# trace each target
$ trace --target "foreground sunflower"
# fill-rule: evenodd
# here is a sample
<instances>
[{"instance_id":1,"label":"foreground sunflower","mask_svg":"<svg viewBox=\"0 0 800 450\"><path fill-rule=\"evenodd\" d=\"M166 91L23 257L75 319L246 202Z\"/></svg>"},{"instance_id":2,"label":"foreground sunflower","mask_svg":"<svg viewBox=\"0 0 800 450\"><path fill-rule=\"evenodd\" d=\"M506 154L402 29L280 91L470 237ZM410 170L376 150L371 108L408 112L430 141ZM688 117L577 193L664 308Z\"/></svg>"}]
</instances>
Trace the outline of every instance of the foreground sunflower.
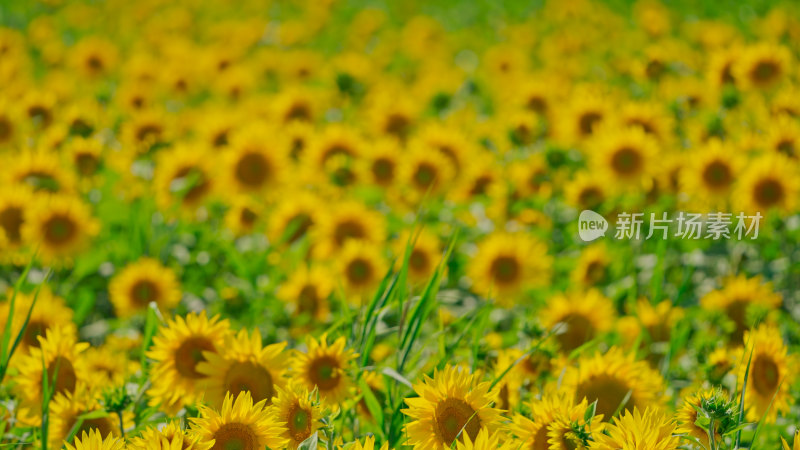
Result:
<instances>
[{"instance_id":1,"label":"foreground sunflower","mask_svg":"<svg viewBox=\"0 0 800 450\"><path fill-rule=\"evenodd\" d=\"M529 407L531 420L526 416L518 413L513 415L509 429L522 443L525 448L556 450L568 450L585 448L580 438L575 432L575 427L582 427L587 432L599 431L603 415L594 415L590 420L586 420L586 412L590 405L586 399L576 403L570 397L568 392L546 392L541 399L536 399L530 402Z\"/></svg>"},{"instance_id":2,"label":"foreground sunflower","mask_svg":"<svg viewBox=\"0 0 800 450\"><path fill-rule=\"evenodd\" d=\"M288 356L285 350L286 342L263 346L261 334L257 329L250 333L243 329L234 337L229 335L224 347L224 353L204 352L205 361L196 364L197 371L207 377L204 385L207 401L213 406L219 409L228 393L235 396L244 391L249 392L255 402L265 401L268 405L276 394L276 389L285 385L284 374L288 366Z\"/></svg>"},{"instance_id":3,"label":"foreground sunflower","mask_svg":"<svg viewBox=\"0 0 800 450\"><path fill-rule=\"evenodd\" d=\"M217 352L224 344L229 328L228 320L220 320L218 316L207 318L205 312L188 314L185 318L178 316L168 322L153 339L153 345L146 355L155 362L150 373L152 385L148 392L151 406L161 405L162 409L175 413L185 404L193 403L199 397L202 380L206 376L199 372L197 367L199 363L205 361L208 352Z\"/></svg>"},{"instance_id":4,"label":"foreground sunflower","mask_svg":"<svg viewBox=\"0 0 800 450\"><path fill-rule=\"evenodd\" d=\"M409 408L401 410L410 420L405 427L405 432L408 437L407 444L418 450L441 450L449 448L457 440L464 440L463 435L474 441L482 430L492 433L499 429L502 420L501 411L492 405L496 393L490 391L490 382L480 382L478 374L471 374L458 367L448 365L443 370L434 372L433 378L425 376L423 381L413 387L419 397L404 399Z\"/></svg>"},{"instance_id":5,"label":"foreground sunflower","mask_svg":"<svg viewBox=\"0 0 800 450\"><path fill-rule=\"evenodd\" d=\"M738 371L738 386L745 386L745 376L747 372L749 361L749 373L747 377L745 404L748 420L755 422L761 420L762 415L768 423L773 423L779 413L788 412L791 399L790 389L796 379L796 364L794 356L788 354L788 350L778 329L769 325L763 325L758 328L745 333L744 340L745 347L738 360L740 363Z\"/></svg>"},{"instance_id":6,"label":"foreground sunflower","mask_svg":"<svg viewBox=\"0 0 800 450\"><path fill-rule=\"evenodd\" d=\"M15 386L22 401L20 405L20 415L28 417L31 424L38 425L41 418L39 414L44 394L43 376L47 376L50 387L54 394L71 394L81 389L82 385L88 381L88 373L85 360L81 354L89 347L89 343L78 343L74 328L68 327L54 327L47 330L45 337L38 337L40 344L40 348L32 348L29 354L20 359L18 368L19 372L15 379Z\"/></svg>"},{"instance_id":7,"label":"foreground sunflower","mask_svg":"<svg viewBox=\"0 0 800 450\"><path fill-rule=\"evenodd\" d=\"M576 403L586 398L590 403L597 401L596 411L607 421L612 419L616 411L631 410L635 407L642 408L660 403L664 389L664 382L659 373L652 370L645 361L636 361L634 354L626 354L618 348L614 347L604 354L598 353L592 356L585 356L578 360L577 366L567 368L564 376L563 387L573 392Z\"/></svg>"},{"instance_id":8,"label":"foreground sunflower","mask_svg":"<svg viewBox=\"0 0 800 450\"><path fill-rule=\"evenodd\" d=\"M174 307L180 301L181 291L176 275L171 269L164 266L157 260L146 257L128 265L117 275L113 278L109 286L110 298L118 317L130 317L136 313L146 309L151 302L155 302L161 311L166 311Z\"/></svg>"},{"instance_id":9,"label":"foreground sunflower","mask_svg":"<svg viewBox=\"0 0 800 450\"><path fill-rule=\"evenodd\" d=\"M590 449L597 450L637 449L658 450L677 450L681 444L681 437L674 435L676 427L672 420L666 415L656 408L647 408L642 414L637 407L631 412L627 412L606 428L606 434L595 434L595 440L590 444Z\"/></svg>"},{"instance_id":10,"label":"foreground sunflower","mask_svg":"<svg viewBox=\"0 0 800 450\"><path fill-rule=\"evenodd\" d=\"M200 405L200 416L190 419L192 423L190 432L197 440L197 450L221 449L262 450L268 445L272 448L283 448L287 441L281 436L281 423L275 422L269 415L265 407L265 400L254 404L250 392L242 392L234 399L230 394L226 395L220 410L213 409Z\"/></svg>"},{"instance_id":11,"label":"foreground sunflower","mask_svg":"<svg viewBox=\"0 0 800 450\"><path fill-rule=\"evenodd\" d=\"M357 355L351 350L346 348L346 341L344 337L337 338L330 346L327 342L327 336L323 335L319 340L309 337L306 342L308 349L306 353L298 352L293 359L291 373L299 385L310 391L317 389L321 399L325 404L332 405L339 404L347 398L353 383L348 372L351 362Z\"/></svg>"},{"instance_id":12,"label":"foreground sunflower","mask_svg":"<svg viewBox=\"0 0 800 450\"><path fill-rule=\"evenodd\" d=\"M277 394L268 410L273 421L279 425L280 433L280 439L284 440L284 448L295 449L320 428L322 413L321 406L312 399L312 395L304 388L291 387L287 389L277 388Z\"/></svg>"},{"instance_id":13,"label":"foreground sunflower","mask_svg":"<svg viewBox=\"0 0 800 450\"><path fill-rule=\"evenodd\" d=\"M132 438L128 445L128 449L135 450L194 450L196 445L197 438L189 436L187 432L181 429L180 425L176 421L172 421L160 428L152 427L148 427L142 431L140 435Z\"/></svg>"},{"instance_id":14,"label":"foreground sunflower","mask_svg":"<svg viewBox=\"0 0 800 450\"><path fill-rule=\"evenodd\" d=\"M74 446L68 443L63 444L67 450L121 450L125 449L125 440L108 434L104 439L102 434L98 430L93 430L87 433L85 430L81 435L80 438L76 438Z\"/></svg>"},{"instance_id":15,"label":"foreground sunflower","mask_svg":"<svg viewBox=\"0 0 800 450\"><path fill-rule=\"evenodd\" d=\"M111 413L106 413L99 401L96 389L93 391L91 387L81 386L73 393L58 394L51 402L49 410L50 423L49 434L49 444L51 448L59 448L66 440L77 423L81 415L90 414L97 417L83 419L80 426L76 431L75 436L79 436L83 433L95 431L104 438L108 436L119 436L120 432L116 416Z\"/></svg>"}]
</instances>

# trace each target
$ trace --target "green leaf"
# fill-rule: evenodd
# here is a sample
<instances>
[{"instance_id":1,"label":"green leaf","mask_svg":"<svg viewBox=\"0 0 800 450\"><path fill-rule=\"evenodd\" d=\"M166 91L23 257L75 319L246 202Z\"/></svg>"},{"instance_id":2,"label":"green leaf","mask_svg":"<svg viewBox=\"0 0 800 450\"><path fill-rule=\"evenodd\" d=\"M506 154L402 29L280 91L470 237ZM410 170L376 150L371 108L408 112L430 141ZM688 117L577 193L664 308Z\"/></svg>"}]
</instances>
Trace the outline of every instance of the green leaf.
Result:
<instances>
[{"instance_id":1,"label":"green leaf","mask_svg":"<svg viewBox=\"0 0 800 450\"><path fill-rule=\"evenodd\" d=\"M383 430L384 424L384 414L383 409L372 391L365 378L361 377L359 381L359 386L368 409L370 413L378 425L380 430Z\"/></svg>"}]
</instances>

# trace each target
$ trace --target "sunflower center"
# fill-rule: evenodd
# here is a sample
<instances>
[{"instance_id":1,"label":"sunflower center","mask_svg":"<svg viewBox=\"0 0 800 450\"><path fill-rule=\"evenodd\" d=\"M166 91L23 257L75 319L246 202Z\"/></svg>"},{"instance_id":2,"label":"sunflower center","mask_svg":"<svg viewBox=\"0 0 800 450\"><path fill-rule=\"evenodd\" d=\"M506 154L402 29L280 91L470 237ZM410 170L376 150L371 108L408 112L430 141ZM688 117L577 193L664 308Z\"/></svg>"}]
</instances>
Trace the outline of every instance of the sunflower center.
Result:
<instances>
[{"instance_id":1,"label":"sunflower center","mask_svg":"<svg viewBox=\"0 0 800 450\"><path fill-rule=\"evenodd\" d=\"M311 218L309 214L303 213L299 213L290 219L288 228L292 228L294 230L288 239L288 242L292 243L304 236L313 223Z\"/></svg>"},{"instance_id":2,"label":"sunflower center","mask_svg":"<svg viewBox=\"0 0 800 450\"><path fill-rule=\"evenodd\" d=\"M8 140L11 136L13 131L13 128L9 119L4 117L0 117L0 141L4 141Z\"/></svg>"},{"instance_id":3,"label":"sunflower center","mask_svg":"<svg viewBox=\"0 0 800 450\"><path fill-rule=\"evenodd\" d=\"M542 423L535 434L533 440L532 450L549 450L550 446L548 440L548 428L549 422L547 423Z\"/></svg>"},{"instance_id":4,"label":"sunflower center","mask_svg":"<svg viewBox=\"0 0 800 450\"><path fill-rule=\"evenodd\" d=\"M770 82L778 76L780 70L777 64L772 61L760 61L755 66L751 72L751 79L760 84Z\"/></svg>"},{"instance_id":5,"label":"sunflower center","mask_svg":"<svg viewBox=\"0 0 800 450\"><path fill-rule=\"evenodd\" d=\"M414 271L419 272L424 272L428 270L429 266L429 261L428 257L426 253L418 249L413 249L409 257L409 265Z\"/></svg>"},{"instance_id":6,"label":"sunflower center","mask_svg":"<svg viewBox=\"0 0 800 450\"><path fill-rule=\"evenodd\" d=\"M413 175L413 179L416 185L421 188L426 188L430 186L435 180L437 176L437 169L434 165L427 163L421 163L417 168Z\"/></svg>"},{"instance_id":7,"label":"sunflower center","mask_svg":"<svg viewBox=\"0 0 800 450\"><path fill-rule=\"evenodd\" d=\"M295 103L290 107L285 116L285 121L291 121L295 120L302 121L311 121L311 110L308 104L299 102Z\"/></svg>"},{"instance_id":8,"label":"sunflower center","mask_svg":"<svg viewBox=\"0 0 800 450\"><path fill-rule=\"evenodd\" d=\"M185 202L192 203L202 198L210 189L210 185L204 172L200 169L196 167L190 166L179 170L175 175L174 179L191 178L192 185L185 191L183 198Z\"/></svg>"},{"instance_id":9,"label":"sunflower center","mask_svg":"<svg viewBox=\"0 0 800 450\"><path fill-rule=\"evenodd\" d=\"M481 428L481 421L475 410L464 400L455 398L447 398L436 405L435 418L438 434L444 444L449 445L461 436L462 431L470 437L473 442Z\"/></svg>"},{"instance_id":10,"label":"sunflower center","mask_svg":"<svg viewBox=\"0 0 800 450\"><path fill-rule=\"evenodd\" d=\"M88 176L93 175L98 169L99 165L99 161L93 154L87 153L79 153L75 158L75 162L79 172L83 175Z\"/></svg>"},{"instance_id":11,"label":"sunflower center","mask_svg":"<svg viewBox=\"0 0 800 450\"><path fill-rule=\"evenodd\" d=\"M101 436L105 438L106 437L114 432L114 428L107 418L97 418L93 419L85 419L77 431L73 436L82 436L83 432L89 433L91 430L95 430L100 433Z\"/></svg>"},{"instance_id":12,"label":"sunflower center","mask_svg":"<svg viewBox=\"0 0 800 450\"><path fill-rule=\"evenodd\" d=\"M783 139L776 145L776 149L780 152L785 154L790 157L795 156L795 144L793 139Z\"/></svg>"},{"instance_id":13,"label":"sunflower center","mask_svg":"<svg viewBox=\"0 0 800 450\"><path fill-rule=\"evenodd\" d=\"M289 409L287 424L293 441L298 444L302 442L311 435L312 427L312 420L311 413L296 404Z\"/></svg>"},{"instance_id":14,"label":"sunflower center","mask_svg":"<svg viewBox=\"0 0 800 450\"><path fill-rule=\"evenodd\" d=\"M213 437L215 442L211 450L253 450L260 449L258 442L257 436L249 426L241 423L228 423L223 425L215 432Z\"/></svg>"},{"instance_id":15,"label":"sunflower center","mask_svg":"<svg viewBox=\"0 0 800 450\"><path fill-rule=\"evenodd\" d=\"M144 123L136 130L135 135L137 142L141 143L146 142L159 140L162 133L162 129L160 125L155 123Z\"/></svg>"},{"instance_id":16,"label":"sunflower center","mask_svg":"<svg viewBox=\"0 0 800 450\"><path fill-rule=\"evenodd\" d=\"M450 160L453 166L457 172L460 167L460 162L457 151L455 148L447 144L438 146L439 151Z\"/></svg>"},{"instance_id":17,"label":"sunflower center","mask_svg":"<svg viewBox=\"0 0 800 450\"><path fill-rule=\"evenodd\" d=\"M270 174L270 167L269 163L265 157L258 153L247 153L237 162L235 171L237 180L247 187L254 188L262 186L267 180Z\"/></svg>"},{"instance_id":18,"label":"sunflower center","mask_svg":"<svg viewBox=\"0 0 800 450\"><path fill-rule=\"evenodd\" d=\"M0 212L0 225L3 229L7 238L13 243L16 244L21 241L21 229L23 222L23 209L15 206L9 206Z\"/></svg>"},{"instance_id":19,"label":"sunflower center","mask_svg":"<svg viewBox=\"0 0 800 450\"><path fill-rule=\"evenodd\" d=\"M579 384L576 391L576 399L581 399L586 398L589 403L593 402L597 399L597 414L603 414L605 420L610 420L627 396L631 388L625 384L625 382L611 375L604 374L592 377ZM622 407L621 411L632 408L635 400L631 397Z\"/></svg>"},{"instance_id":20,"label":"sunflower center","mask_svg":"<svg viewBox=\"0 0 800 450\"><path fill-rule=\"evenodd\" d=\"M783 185L777 180L769 178L765 178L756 184L754 191L756 201L762 206L769 207L777 204L782 201L785 195Z\"/></svg>"},{"instance_id":21,"label":"sunflower center","mask_svg":"<svg viewBox=\"0 0 800 450\"><path fill-rule=\"evenodd\" d=\"M600 282L605 279L606 275L606 269L605 264L599 261L593 261L588 264L586 269L584 278L587 284L594 284Z\"/></svg>"},{"instance_id":22,"label":"sunflower center","mask_svg":"<svg viewBox=\"0 0 800 450\"><path fill-rule=\"evenodd\" d=\"M544 114L547 110L547 104L545 99L540 96L535 95L530 97L529 96L526 106L529 110L540 114Z\"/></svg>"},{"instance_id":23,"label":"sunflower center","mask_svg":"<svg viewBox=\"0 0 800 450\"><path fill-rule=\"evenodd\" d=\"M510 284L517 280L520 274L520 269L521 269L519 261L515 258L511 256L500 256L492 262L490 269L493 279L501 284Z\"/></svg>"},{"instance_id":24,"label":"sunflower center","mask_svg":"<svg viewBox=\"0 0 800 450\"><path fill-rule=\"evenodd\" d=\"M322 356L313 361L310 368L309 375L312 382L322 391L329 391L334 389L339 386L340 382L339 365L338 361L332 357L328 356Z\"/></svg>"},{"instance_id":25,"label":"sunflower center","mask_svg":"<svg viewBox=\"0 0 800 450\"><path fill-rule=\"evenodd\" d=\"M334 239L338 247L341 246L349 239L359 239L364 238L366 233L362 224L355 220L347 220L337 223L334 234Z\"/></svg>"},{"instance_id":26,"label":"sunflower center","mask_svg":"<svg viewBox=\"0 0 800 450\"><path fill-rule=\"evenodd\" d=\"M27 113L29 118L40 123L42 126L47 127L52 120L52 115L49 109L41 105L36 105L29 107Z\"/></svg>"},{"instance_id":27,"label":"sunflower center","mask_svg":"<svg viewBox=\"0 0 800 450\"><path fill-rule=\"evenodd\" d=\"M405 116L401 114L391 114L388 118L386 123L385 130L387 133L402 139L406 137L408 133L410 126L410 120Z\"/></svg>"},{"instance_id":28,"label":"sunflower center","mask_svg":"<svg viewBox=\"0 0 800 450\"><path fill-rule=\"evenodd\" d=\"M273 380L268 370L261 366L250 362L237 362L232 364L227 373L225 379L225 389L235 397L240 393L244 391L249 391L255 403L265 399L269 403L274 395Z\"/></svg>"},{"instance_id":29,"label":"sunflower center","mask_svg":"<svg viewBox=\"0 0 800 450\"><path fill-rule=\"evenodd\" d=\"M241 210L239 217L242 224L248 227L252 226L254 224L258 217L257 213L246 207Z\"/></svg>"},{"instance_id":30,"label":"sunflower center","mask_svg":"<svg viewBox=\"0 0 800 450\"><path fill-rule=\"evenodd\" d=\"M38 336L45 336L45 331L49 328L45 322L38 320L31 320L28 325L23 336L23 342L28 346L38 348L40 347L40 343L38 339L37 340Z\"/></svg>"},{"instance_id":31,"label":"sunflower center","mask_svg":"<svg viewBox=\"0 0 800 450\"><path fill-rule=\"evenodd\" d=\"M773 395L779 384L779 369L775 361L766 355L759 355L752 364L751 375L753 378L753 385L755 389L760 395L768 398Z\"/></svg>"},{"instance_id":32,"label":"sunflower center","mask_svg":"<svg viewBox=\"0 0 800 450\"><path fill-rule=\"evenodd\" d=\"M101 58L97 55L90 55L86 62L88 67L91 71L96 73L101 71L103 68L103 62Z\"/></svg>"},{"instance_id":33,"label":"sunflower center","mask_svg":"<svg viewBox=\"0 0 800 450\"><path fill-rule=\"evenodd\" d=\"M347 269L346 271L348 279L351 283L358 284L362 284L371 279L372 273L372 267L368 260L361 258L356 258L347 265Z\"/></svg>"},{"instance_id":34,"label":"sunflower center","mask_svg":"<svg viewBox=\"0 0 800 450\"><path fill-rule=\"evenodd\" d=\"M198 379L204 376L196 370L197 364L204 361L203 351L214 351L214 346L207 338L198 336L188 338L179 346L174 355L174 360L177 371L184 377L194 379Z\"/></svg>"},{"instance_id":35,"label":"sunflower center","mask_svg":"<svg viewBox=\"0 0 800 450\"><path fill-rule=\"evenodd\" d=\"M485 175L479 177L475 180L473 185L470 191L470 195L474 196L486 194L486 191L492 180L491 176Z\"/></svg>"},{"instance_id":36,"label":"sunflower center","mask_svg":"<svg viewBox=\"0 0 800 450\"><path fill-rule=\"evenodd\" d=\"M47 372L48 380L54 388L54 393L72 393L75 389L77 380L75 371L71 362L66 358L62 356L58 356L48 365Z\"/></svg>"},{"instance_id":37,"label":"sunflower center","mask_svg":"<svg viewBox=\"0 0 800 450\"><path fill-rule=\"evenodd\" d=\"M394 163L390 159L384 158L378 158L372 165L372 172L376 181L382 184L391 181L394 177Z\"/></svg>"},{"instance_id":38,"label":"sunflower center","mask_svg":"<svg viewBox=\"0 0 800 450\"><path fill-rule=\"evenodd\" d=\"M61 214L56 214L44 222L44 236L47 242L53 245L62 245L71 241L77 233L77 227L73 220L69 216Z\"/></svg>"},{"instance_id":39,"label":"sunflower center","mask_svg":"<svg viewBox=\"0 0 800 450\"><path fill-rule=\"evenodd\" d=\"M732 176L730 168L724 161L716 160L707 165L703 171L703 179L708 186L715 189L726 188L732 183Z\"/></svg>"},{"instance_id":40,"label":"sunflower center","mask_svg":"<svg viewBox=\"0 0 800 450\"><path fill-rule=\"evenodd\" d=\"M581 115L579 119L579 129L582 136L586 136L591 135L593 131L595 126L602 120L602 116L599 112L589 111Z\"/></svg>"},{"instance_id":41,"label":"sunflower center","mask_svg":"<svg viewBox=\"0 0 800 450\"><path fill-rule=\"evenodd\" d=\"M603 198L602 193L598 188L591 186L583 188L578 196L578 200L581 205L585 206L590 209L592 209L602 203Z\"/></svg>"},{"instance_id":42,"label":"sunflower center","mask_svg":"<svg viewBox=\"0 0 800 450\"><path fill-rule=\"evenodd\" d=\"M642 164L642 158L640 154L636 149L629 147L624 147L617 150L612 157L612 167L617 174L626 176L633 175L639 172Z\"/></svg>"},{"instance_id":43,"label":"sunflower center","mask_svg":"<svg viewBox=\"0 0 800 450\"><path fill-rule=\"evenodd\" d=\"M643 119L636 118L628 120L628 126L635 126L641 128L645 133L650 134L654 134L655 130L652 124Z\"/></svg>"},{"instance_id":44,"label":"sunflower center","mask_svg":"<svg viewBox=\"0 0 800 450\"><path fill-rule=\"evenodd\" d=\"M593 326L586 316L579 314L571 313L564 316L561 320L562 326L565 331L557 335L557 337L563 351L569 352L581 346L593 337L595 331Z\"/></svg>"},{"instance_id":45,"label":"sunflower center","mask_svg":"<svg viewBox=\"0 0 800 450\"><path fill-rule=\"evenodd\" d=\"M131 287L130 294L135 303L141 306L146 306L152 301L154 301L158 298L159 290L156 284L149 280L139 280Z\"/></svg>"},{"instance_id":46,"label":"sunflower center","mask_svg":"<svg viewBox=\"0 0 800 450\"><path fill-rule=\"evenodd\" d=\"M315 317L319 309L320 300L319 300L316 287L312 285L307 285L303 287L298 296L297 303L297 312L301 314L305 313Z\"/></svg>"}]
</instances>

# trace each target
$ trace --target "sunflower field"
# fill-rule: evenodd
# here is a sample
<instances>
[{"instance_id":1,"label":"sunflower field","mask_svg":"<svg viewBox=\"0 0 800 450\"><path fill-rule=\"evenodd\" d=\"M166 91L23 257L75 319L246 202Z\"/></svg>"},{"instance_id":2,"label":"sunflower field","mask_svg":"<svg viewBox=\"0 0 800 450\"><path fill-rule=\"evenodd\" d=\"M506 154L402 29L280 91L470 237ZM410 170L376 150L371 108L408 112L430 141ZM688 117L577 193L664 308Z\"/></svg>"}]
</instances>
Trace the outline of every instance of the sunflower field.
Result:
<instances>
[{"instance_id":1,"label":"sunflower field","mask_svg":"<svg viewBox=\"0 0 800 450\"><path fill-rule=\"evenodd\" d=\"M4 449L135 450L393 449L800 450L800 12L797 1L677 0L435 0L0 0L0 446Z\"/></svg>"}]
</instances>

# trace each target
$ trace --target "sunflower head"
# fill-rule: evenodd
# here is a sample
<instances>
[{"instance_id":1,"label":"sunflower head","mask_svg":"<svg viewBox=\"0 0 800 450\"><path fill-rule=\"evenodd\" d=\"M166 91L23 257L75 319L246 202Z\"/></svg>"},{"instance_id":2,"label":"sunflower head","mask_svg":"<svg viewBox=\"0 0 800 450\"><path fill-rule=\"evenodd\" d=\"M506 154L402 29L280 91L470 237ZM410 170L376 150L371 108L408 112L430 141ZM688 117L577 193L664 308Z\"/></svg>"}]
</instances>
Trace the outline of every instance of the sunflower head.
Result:
<instances>
[{"instance_id":1,"label":"sunflower head","mask_svg":"<svg viewBox=\"0 0 800 450\"><path fill-rule=\"evenodd\" d=\"M322 401L330 405L337 405L347 398L352 386L352 382L349 372L351 363L357 355L351 350L346 348L346 341L344 337L337 338L332 344L328 344L326 334L318 340L310 337L306 341L308 348L306 353L297 352L292 363L292 373L296 378L298 385L303 387L310 391L317 389Z\"/></svg>"},{"instance_id":2,"label":"sunflower head","mask_svg":"<svg viewBox=\"0 0 800 450\"><path fill-rule=\"evenodd\" d=\"M120 317L128 317L143 310L153 301L164 312L177 305L180 300L181 292L177 278L174 272L153 258L142 258L127 266L117 275L113 279L109 287L111 301L115 308L116 314Z\"/></svg>"},{"instance_id":3,"label":"sunflower head","mask_svg":"<svg viewBox=\"0 0 800 450\"><path fill-rule=\"evenodd\" d=\"M790 395L789 391L796 378L794 369L796 362L796 357L788 354L787 347L778 329L770 325L762 325L757 329L745 332L744 339L745 346L739 359L738 378L738 386L745 386L745 375L748 374L746 387L745 404L748 420L757 421L764 417L770 423L774 422L778 414L788 411Z\"/></svg>"},{"instance_id":4,"label":"sunflower head","mask_svg":"<svg viewBox=\"0 0 800 450\"><path fill-rule=\"evenodd\" d=\"M280 424L280 438L285 440L286 448L295 449L321 427L322 408L318 402L314 401L314 394L303 388L291 386L286 389L278 388L277 393L269 410L270 416L274 422Z\"/></svg>"},{"instance_id":5,"label":"sunflower head","mask_svg":"<svg viewBox=\"0 0 800 450\"><path fill-rule=\"evenodd\" d=\"M67 450L123 450L125 447L125 443L124 439L113 436L115 435L110 434L105 437L97 430L92 430L88 432L83 431L80 437L76 437L74 445L67 443L64 444Z\"/></svg>"},{"instance_id":6,"label":"sunflower head","mask_svg":"<svg viewBox=\"0 0 800 450\"><path fill-rule=\"evenodd\" d=\"M267 446L274 448L282 448L287 441L281 436L281 423L277 422L269 415L264 401L254 403L249 392L242 392L234 398L230 393L225 396L221 409L217 410L204 406L200 406L200 416L192 419L190 435L197 440L196 448L200 450L220 449L261 450Z\"/></svg>"},{"instance_id":7,"label":"sunflower head","mask_svg":"<svg viewBox=\"0 0 800 450\"><path fill-rule=\"evenodd\" d=\"M653 450L677 450L681 444L681 438L675 435L676 426L671 418L656 408L646 408L642 413L637 407L631 411L627 411L611 425L607 426L607 434L598 434L595 441L591 442L590 449L608 450L622 448L645 448Z\"/></svg>"}]
</instances>

